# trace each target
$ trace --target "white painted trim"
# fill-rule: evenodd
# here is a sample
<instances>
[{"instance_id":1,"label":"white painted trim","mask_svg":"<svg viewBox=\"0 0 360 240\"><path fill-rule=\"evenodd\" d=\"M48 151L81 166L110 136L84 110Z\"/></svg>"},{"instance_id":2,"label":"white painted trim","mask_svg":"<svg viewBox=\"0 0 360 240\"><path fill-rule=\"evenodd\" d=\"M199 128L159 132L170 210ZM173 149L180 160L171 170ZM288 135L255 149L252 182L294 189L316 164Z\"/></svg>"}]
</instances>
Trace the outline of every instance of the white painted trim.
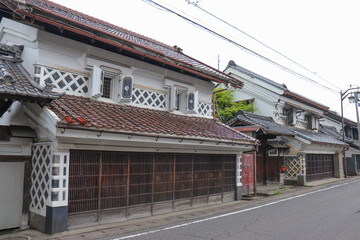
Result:
<instances>
[{"instance_id":1,"label":"white painted trim","mask_svg":"<svg viewBox=\"0 0 360 240\"><path fill-rule=\"evenodd\" d=\"M210 142L203 138L191 139L171 138L166 138L154 136L142 136L127 134L106 133L94 132L72 129L66 129L64 133L60 132L64 129L58 129L57 133L58 149L85 149L83 150L91 149L98 150L121 151L153 152L185 152L192 153L196 152L199 153L201 152L235 154L241 151L248 151L254 148L252 145L233 145L228 143Z\"/></svg>"},{"instance_id":2,"label":"white painted trim","mask_svg":"<svg viewBox=\"0 0 360 240\"><path fill-rule=\"evenodd\" d=\"M11 136L10 141L0 141L0 156L3 155L16 155L27 156L31 156L31 147L33 140L30 138L18 138L12 137Z\"/></svg>"}]
</instances>

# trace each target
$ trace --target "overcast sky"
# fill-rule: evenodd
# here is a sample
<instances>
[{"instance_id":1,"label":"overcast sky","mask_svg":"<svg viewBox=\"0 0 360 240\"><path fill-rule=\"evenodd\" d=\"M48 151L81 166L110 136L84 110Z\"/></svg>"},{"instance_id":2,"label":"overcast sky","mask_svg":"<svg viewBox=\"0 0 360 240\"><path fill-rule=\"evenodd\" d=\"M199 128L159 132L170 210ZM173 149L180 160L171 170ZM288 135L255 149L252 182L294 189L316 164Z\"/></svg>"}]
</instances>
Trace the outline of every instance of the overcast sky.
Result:
<instances>
[{"instance_id":1,"label":"overcast sky","mask_svg":"<svg viewBox=\"0 0 360 240\"><path fill-rule=\"evenodd\" d=\"M277 82L286 84L290 91L296 92L330 107L330 109L340 113L340 89L345 90L349 88L350 84L360 85L360 77L358 73L360 66L360 22L359 5L357 0L345 0L341 1L327 0L303 0L299 1L279 0L221 0L203 0L190 2L198 2L198 6L226 21L317 74L312 74L284 59L250 38L215 19L184 0L153 0L245 46L268 58L335 90L330 91L286 72L275 66L189 23L173 14L155 7L141 0L53 0L55 2L157 40L172 46L176 45L183 49L184 53L216 68L218 67L218 55L220 59L220 70L224 70L229 60L234 60L237 64ZM346 117L356 121L355 106L346 100L344 104L344 112Z\"/></svg>"}]
</instances>

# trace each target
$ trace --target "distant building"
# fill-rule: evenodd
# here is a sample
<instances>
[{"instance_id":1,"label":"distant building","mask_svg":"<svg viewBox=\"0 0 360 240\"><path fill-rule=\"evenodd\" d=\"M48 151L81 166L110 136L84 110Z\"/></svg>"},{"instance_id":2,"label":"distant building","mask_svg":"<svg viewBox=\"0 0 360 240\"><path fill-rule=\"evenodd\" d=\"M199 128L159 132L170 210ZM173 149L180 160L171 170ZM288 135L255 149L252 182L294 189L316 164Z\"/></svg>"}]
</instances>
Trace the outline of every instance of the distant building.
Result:
<instances>
[{"instance_id":1,"label":"distant building","mask_svg":"<svg viewBox=\"0 0 360 240\"><path fill-rule=\"evenodd\" d=\"M329 135L320 132L320 119L324 118L329 109L328 107L291 91L283 84L279 84L269 79L248 70L230 61L224 72L244 82L244 88L235 90L234 97L236 101L252 99L255 110L254 115L250 113L240 113L230 122L230 126L237 128L242 126L246 126L243 115L248 119L253 119L253 123L249 122L249 125L259 126L265 134L262 134L261 143L257 156L257 182L268 184L271 181L279 181L280 164L286 167L286 180L304 184L308 181L312 181L334 177L343 177L344 173L343 168L343 151L347 146L347 144ZM292 132L294 136L284 134L284 131L274 134L275 129L280 128L273 124L276 123L282 125ZM264 117L268 118L266 125L261 123ZM276 160L274 160L274 157L282 156ZM259 133L255 137L260 138ZM274 123L270 123L272 118Z\"/></svg>"}]
</instances>

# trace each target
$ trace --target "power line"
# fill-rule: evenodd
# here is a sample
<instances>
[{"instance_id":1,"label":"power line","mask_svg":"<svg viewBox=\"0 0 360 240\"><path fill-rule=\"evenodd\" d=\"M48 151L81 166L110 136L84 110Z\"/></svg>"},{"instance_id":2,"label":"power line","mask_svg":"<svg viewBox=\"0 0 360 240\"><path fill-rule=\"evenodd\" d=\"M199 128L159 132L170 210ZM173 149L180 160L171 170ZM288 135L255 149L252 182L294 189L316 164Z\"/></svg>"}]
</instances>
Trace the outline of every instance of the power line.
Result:
<instances>
[{"instance_id":1,"label":"power line","mask_svg":"<svg viewBox=\"0 0 360 240\"><path fill-rule=\"evenodd\" d=\"M268 62L276 66L285 71L305 80L315 84L321 87L336 93L338 93L339 92L326 86L312 79L301 74L282 65L246 47L228 38L223 35L216 32L190 19L164 6L151 0L143 0L141 1L148 2L149 2L171 13L176 15L181 18L202 29L220 38L229 42L247 52Z\"/></svg>"},{"instance_id":2,"label":"power line","mask_svg":"<svg viewBox=\"0 0 360 240\"><path fill-rule=\"evenodd\" d=\"M224 23L225 24L238 31L255 41L267 48L271 50L287 60L291 62L305 70L310 73L313 74L321 79L335 87L340 90L340 88L327 80L316 73L307 68L299 63L293 60L282 53L273 48L259 40L242 30L230 23L218 17L214 14L210 12L199 6L198 1L194 2L189 0L185 0L187 3L192 5L209 15Z\"/></svg>"}]
</instances>

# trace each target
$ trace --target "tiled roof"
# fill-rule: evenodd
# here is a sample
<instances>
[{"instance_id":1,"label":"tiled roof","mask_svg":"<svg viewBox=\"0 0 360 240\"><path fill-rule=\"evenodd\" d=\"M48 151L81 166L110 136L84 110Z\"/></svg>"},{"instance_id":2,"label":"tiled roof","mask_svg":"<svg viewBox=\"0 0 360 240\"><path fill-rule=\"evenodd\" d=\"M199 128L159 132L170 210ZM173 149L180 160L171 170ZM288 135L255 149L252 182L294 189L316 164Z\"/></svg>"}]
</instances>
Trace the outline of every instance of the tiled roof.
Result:
<instances>
[{"instance_id":1,"label":"tiled roof","mask_svg":"<svg viewBox=\"0 0 360 240\"><path fill-rule=\"evenodd\" d=\"M320 127L320 131L325 134L333 137L334 138L339 139L337 140L342 140L342 135L337 131L335 127L323 125L321 123Z\"/></svg>"},{"instance_id":2,"label":"tiled roof","mask_svg":"<svg viewBox=\"0 0 360 240\"><path fill-rule=\"evenodd\" d=\"M330 135L325 134L321 132L317 132L301 129L295 128L291 128L291 129L296 135L306 139L313 143L328 144L337 145L341 145L346 146L347 144L341 141L336 139Z\"/></svg>"},{"instance_id":3,"label":"tiled roof","mask_svg":"<svg viewBox=\"0 0 360 240\"><path fill-rule=\"evenodd\" d=\"M230 125L230 126L238 121L239 121L249 125L247 126L257 126L261 127L261 128L265 134L287 135L294 135L293 133L284 126L275 122L272 118L273 117L269 117L258 115L253 113L242 111L240 110L235 116L234 118L230 120L227 124Z\"/></svg>"},{"instance_id":4,"label":"tiled roof","mask_svg":"<svg viewBox=\"0 0 360 240\"><path fill-rule=\"evenodd\" d=\"M226 69L231 67L234 68L240 72L257 79L262 81L279 89L284 91L283 95L290 98L298 101L311 106L324 110L328 110L330 108L329 107L310 99L297 93L290 91L285 84L280 84L263 76L262 76L247 69L238 65L232 60L228 62L228 64Z\"/></svg>"},{"instance_id":5,"label":"tiled roof","mask_svg":"<svg viewBox=\"0 0 360 240\"><path fill-rule=\"evenodd\" d=\"M63 27L68 26L78 33L80 28L86 35L92 34L94 39L101 41L98 33L104 34L109 37L106 42L111 44L112 41L122 44L124 44L124 48L129 47L128 49L136 51L140 51L142 55L149 54L155 59L161 60L172 64L172 67L180 68L180 70L189 69L197 72L212 80L229 82L238 87L242 87L243 83L239 80L232 77L220 71L184 54L180 48L175 46L173 47L152 39L117 26L98 19L49 1L45 0L25 0L26 4L32 8L28 10L24 7L18 8L14 11L18 14L22 14L36 20L46 22L50 24L59 24Z\"/></svg>"},{"instance_id":6,"label":"tiled roof","mask_svg":"<svg viewBox=\"0 0 360 240\"><path fill-rule=\"evenodd\" d=\"M245 68L236 64L233 60L230 60L226 68L226 69L232 67L239 71L240 72L245 74L253 78L255 78L269 84L282 90L287 90L287 88L285 84L280 84L263 76L260 75Z\"/></svg>"},{"instance_id":7,"label":"tiled roof","mask_svg":"<svg viewBox=\"0 0 360 240\"><path fill-rule=\"evenodd\" d=\"M27 101L42 102L48 102L54 99L59 97L59 95L51 92L52 87L48 85L46 87L42 87L32 80L30 76L21 64L21 60L20 56L23 47L15 45L11 46L3 44L0 44L0 51L1 49L0 58L0 99L23 100Z\"/></svg>"},{"instance_id":8,"label":"tiled roof","mask_svg":"<svg viewBox=\"0 0 360 240\"><path fill-rule=\"evenodd\" d=\"M163 135L171 136L180 138L197 137L216 140L216 141L229 140L237 143L250 144L254 144L256 140L229 127L215 119L187 116L175 114L165 111L156 110L125 105L114 104L77 96L66 95L52 102L48 107L62 120L58 123L58 127L73 127L81 129L92 129L115 132L142 134L146 135L150 134L154 136Z\"/></svg>"},{"instance_id":9,"label":"tiled roof","mask_svg":"<svg viewBox=\"0 0 360 240\"><path fill-rule=\"evenodd\" d=\"M287 97L303 103L319 109L326 111L330 108L329 107L322 104L306 97L302 95L292 92L288 90L286 90L283 95Z\"/></svg>"}]
</instances>

